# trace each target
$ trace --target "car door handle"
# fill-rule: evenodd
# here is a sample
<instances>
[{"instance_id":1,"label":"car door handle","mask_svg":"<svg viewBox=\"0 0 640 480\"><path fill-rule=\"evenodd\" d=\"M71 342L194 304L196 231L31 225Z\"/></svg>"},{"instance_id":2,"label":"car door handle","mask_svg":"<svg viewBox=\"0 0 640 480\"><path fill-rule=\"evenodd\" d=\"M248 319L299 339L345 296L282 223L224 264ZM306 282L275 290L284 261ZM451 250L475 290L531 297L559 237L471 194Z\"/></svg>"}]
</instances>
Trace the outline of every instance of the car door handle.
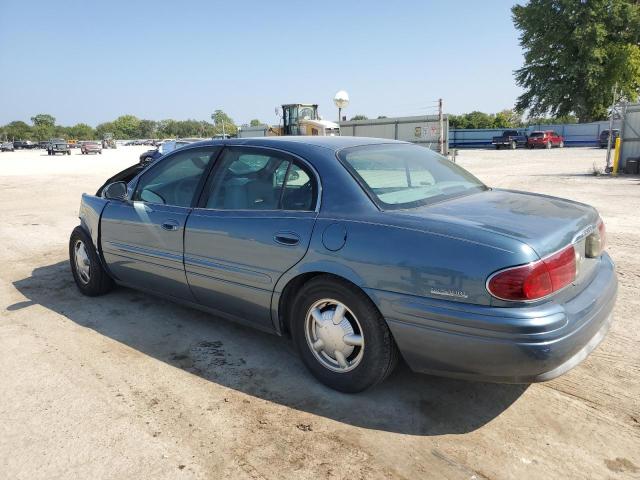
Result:
<instances>
[{"instance_id":1,"label":"car door handle","mask_svg":"<svg viewBox=\"0 0 640 480\"><path fill-rule=\"evenodd\" d=\"M161 224L161 228L168 231L177 231L179 227L179 226L178 222L171 220L167 221L166 221Z\"/></svg>"},{"instance_id":2,"label":"car door handle","mask_svg":"<svg viewBox=\"0 0 640 480\"><path fill-rule=\"evenodd\" d=\"M300 237L296 234L291 232L280 232L275 234L274 238L275 242L284 245L289 246L293 246L297 245L300 241Z\"/></svg>"}]
</instances>

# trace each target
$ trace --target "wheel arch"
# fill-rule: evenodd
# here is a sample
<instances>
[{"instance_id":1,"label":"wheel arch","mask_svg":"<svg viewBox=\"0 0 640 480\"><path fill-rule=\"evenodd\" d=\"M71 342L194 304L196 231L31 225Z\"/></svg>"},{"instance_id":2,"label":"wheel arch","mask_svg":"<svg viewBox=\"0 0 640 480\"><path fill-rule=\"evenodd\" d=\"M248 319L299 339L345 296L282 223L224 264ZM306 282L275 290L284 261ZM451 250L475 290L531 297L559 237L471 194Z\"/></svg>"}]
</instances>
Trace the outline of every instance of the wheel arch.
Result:
<instances>
[{"instance_id":1,"label":"wheel arch","mask_svg":"<svg viewBox=\"0 0 640 480\"><path fill-rule=\"evenodd\" d=\"M290 316L290 310L292 306L292 302L300 288L306 283L319 276L329 276L333 277L337 280L349 283L360 290L378 307L375 301L371 296L367 294L362 278L354 271L339 264L332 263L323 265L311 265L306 269L293 272L288 272L279 280L273 295L271 304L272 318L276 332L281 335L290 335L289 322Z\"/></svg>"}]
</instances>

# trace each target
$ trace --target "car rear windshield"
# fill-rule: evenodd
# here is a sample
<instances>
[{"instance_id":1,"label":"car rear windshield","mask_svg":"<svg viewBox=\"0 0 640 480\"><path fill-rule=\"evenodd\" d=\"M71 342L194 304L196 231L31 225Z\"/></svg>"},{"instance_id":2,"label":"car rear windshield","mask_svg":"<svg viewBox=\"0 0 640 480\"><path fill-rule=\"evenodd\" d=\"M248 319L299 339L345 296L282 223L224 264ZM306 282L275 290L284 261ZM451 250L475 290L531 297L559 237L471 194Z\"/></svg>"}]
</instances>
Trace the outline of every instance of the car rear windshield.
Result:
<instances>
[{"instance_id":1,"label":"car rear windshield","mask_svg":"<svg viewBox=\"0 0 640 480\"><path fill-rule=\"evenodd\" d=\"M544 137L544 132L532 132L530 136L530 138Z\"/></svg>"},{"instance_id":2,"label":"car rear windshield","mask_svg":"<svg viewBox=\"0 0 640 480\"><path fill-rule=\"evenodd\" d=\"M488 188L470 173L428 148L409 144L381 144L347 148L340 151L338 156L378 206L383 209L392 209L411 208L432 203L454 197L485 190Z\"/></svg>"}]
</instances>

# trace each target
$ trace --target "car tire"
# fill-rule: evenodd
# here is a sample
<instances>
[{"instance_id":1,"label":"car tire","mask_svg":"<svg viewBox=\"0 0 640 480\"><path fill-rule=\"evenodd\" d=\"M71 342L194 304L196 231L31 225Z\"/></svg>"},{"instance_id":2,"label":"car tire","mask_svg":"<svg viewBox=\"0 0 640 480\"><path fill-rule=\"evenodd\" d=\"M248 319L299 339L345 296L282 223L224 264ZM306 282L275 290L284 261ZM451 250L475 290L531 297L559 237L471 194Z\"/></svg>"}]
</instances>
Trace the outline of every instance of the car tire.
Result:
<instances>
[{"instance_id":1,"label":"car tire","mask_svg":"<svg viewBox=\"0 0 640 480\"><path fill-rule=\"evenodd\" d=\"M552 148L552 144L551 142L547 142L545 146L547 148L545 149L550 149Z\"/></svg>"},{"instance_id":2,"label":"car tire","mask_svg":"<svg viewBox=\"0 0 640 480\"><path fill-rule=\"evenodd\" d=\"M86 232L81 226L77 226L72 232L69 243L69 253L71 270L76 284L81 293L88 296L99 296L107 293L113 288L114 283L102 266L92 240Z\"/></svg>"},{"instance_id":3,"label":"car tire","mask_svg":"<svg viewBox=\"0 0 640 480\"><path fill-rule=\"evenodd\" d=\"M498 150L500 149L500 145L495 145L495 149Z\"/></svg>"},{"instance_id":4,"label":"car tire","mask_svg":"<svg viewBox=\"0 0 640 480\"><path fill-rule=\"evenodd\" d=\"M347 393L356 393L367 389L383 381L393 370L398 362L399 352L388 326L373 302L358 288L352 284L329 275L321 275L304 284L295 297L289 320L289 324L294 344L304 364L316 379L333 389ZM343 313L338 324L333 321L333 316L340 309ZM351 337L349 341L343 341L347 336ZM325 351L327 346L334 351Z\"/></svg>"},{"instance_id":5,"label":"car tire","mask_svg":"<svg viewBox=\"0 0 640 480\"><path fill-rule=\"evenodd\" d=\"M516 150L517 148L517 143L516 141L512 141L510 145L510 147L512 150Z\"/></svg>"},{"instance_id":6,"label":"car tire","mask_svg":"<svg viewBox=\"0 0 640 480\"><path fill-rule=\"evenodd\" d=\"M557 146L560 148L564 148L564 141L560 141L559 145Z\"/></svg>"}]
</instances>

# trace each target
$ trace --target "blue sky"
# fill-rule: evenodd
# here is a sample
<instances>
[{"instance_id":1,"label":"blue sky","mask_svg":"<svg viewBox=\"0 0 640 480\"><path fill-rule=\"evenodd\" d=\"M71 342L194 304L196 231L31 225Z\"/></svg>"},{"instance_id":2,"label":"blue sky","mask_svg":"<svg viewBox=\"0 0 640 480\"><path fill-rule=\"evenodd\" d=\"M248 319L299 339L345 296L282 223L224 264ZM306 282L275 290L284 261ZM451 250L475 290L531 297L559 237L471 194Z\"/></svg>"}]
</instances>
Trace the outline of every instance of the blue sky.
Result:
<instances>
[{"instance_id":1,"label":"blue sky","mask_svg":"<svg viewBox=\"0 0 640 480\"><path fill-rule=\"evenodd\" d=\"M209 119L212 110L222 108L239 124L255 118L275 123L274 107L282 103L318 102L321 113L327 119L338 118L331 98L341 88L348 92L352 100L344 115L417 115L435 112L433 101L442 96L447 113L460 113L475 110L494 112L512 106L520 91L513 80L513 71L522 65L522 54L509 12L514 1L429 1L425 0L367 1L210 1L172 2L140 0L99 2L59 0L50 1L0 0L0 125L16 119L28 121L35 113L51 113L64 126L82 121L94 125L126 113L149 119Z\"/></svg>"}]
</instances>

